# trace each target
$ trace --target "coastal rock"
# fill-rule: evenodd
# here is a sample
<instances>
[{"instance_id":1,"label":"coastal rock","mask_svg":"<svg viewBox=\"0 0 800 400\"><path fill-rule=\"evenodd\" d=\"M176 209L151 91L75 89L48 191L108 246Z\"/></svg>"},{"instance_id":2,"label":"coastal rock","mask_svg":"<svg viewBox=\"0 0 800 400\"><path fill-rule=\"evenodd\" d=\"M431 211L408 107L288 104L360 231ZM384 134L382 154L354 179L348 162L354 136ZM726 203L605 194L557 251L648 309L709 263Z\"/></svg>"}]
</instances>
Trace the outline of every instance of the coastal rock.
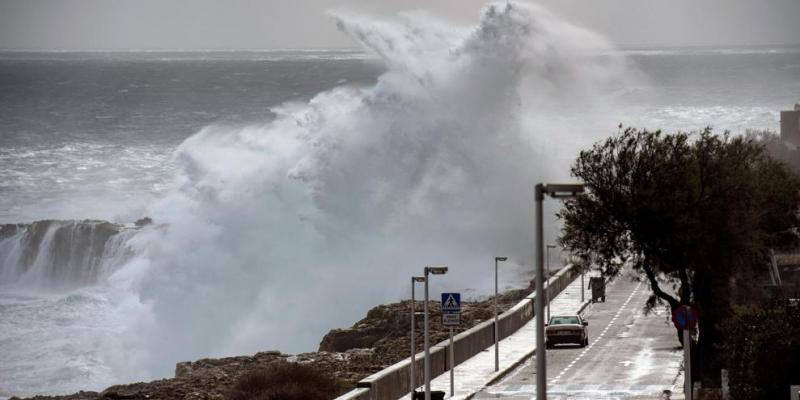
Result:
<instances>
[{"instance_id":1,"label":"coastal rock","mask_svg":"<svg viewBox=\"0 0 800 400\"><path fill-rule=\"evenodd\" d=\"M0 227L0 241L15 235L20 231L26 229L28 225L24 224L2 224Z\"/></svg>"},{"instance_id":2,"label":"coastal rock","mask_svg":"<svg viewBox=\"0 0 800 400\"><path fill-rule=\"evenodd\" d=\"M15 240L12 246L6 246L8 253L0 255L11 261L4 265L4 274L12 282L23 276L33 267L37 268L36 282L30 282L42 287L53 288L73 288L94 284L103 270L103 260L107 254L107 245L115 235L119 234L125 227L121 225L99 220L42 220L27 224L8 224L0 226L0 242ZM118 250L115 246L111 250Z\"/></svg>"},{"instance_id":3,"label":"coastal rock","mask_svg":"<svg viewBox=\"0 0 800 400\"><path fill-rule=\"evenodd\" d=\"M283 354L278 351L267 351L248 356L239 356L214 359L209 358L175 364L175 378L112 386L99 393L93 392L81 392L64 396L36 396L27 400L129 400L223 400L239 377L252 371L266 368L274 363L293 362L307 365L336 379L342 393L354 388L358 381L407 357L410 331L410 300L397 303L377 306L370 310L365 317L349 328L331 330L323 339L318 352L303 353L292 355ZM480 301L462 302L462 326L458 328L459 332L491 317L494 305L490 298ZM445 340L449 331L439 322L439 302L429 302L432 317L431 334L434 343ZM511 307L527 295L528 290L517 290L504 293L497 299L501 311ZM417 329L417 347L420 351L423 347L421 329ZM417 304L418 310L422 310L422 301ZM422 319L418 318L418 327L422 326Z\"/></svg>"}]
</instances>

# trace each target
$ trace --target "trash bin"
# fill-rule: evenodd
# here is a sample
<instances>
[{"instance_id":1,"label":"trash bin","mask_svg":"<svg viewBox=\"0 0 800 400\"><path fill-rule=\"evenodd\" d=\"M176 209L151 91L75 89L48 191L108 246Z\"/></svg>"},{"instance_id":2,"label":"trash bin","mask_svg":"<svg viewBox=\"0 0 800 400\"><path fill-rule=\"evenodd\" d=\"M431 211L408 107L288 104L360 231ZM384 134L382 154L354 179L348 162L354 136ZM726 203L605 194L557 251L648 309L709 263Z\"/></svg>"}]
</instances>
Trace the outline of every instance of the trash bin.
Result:
<instances>
[{"instance_id":1,"label":"trash bin","mask_svg":"<svg viewBox=\"0 0 800 400\"><path fill-rule=\"evenodd\" d=\"M591 302L593 303L599 300L605 303L605 280L601 277L592 277L589 281L589 287L592 291L592 295Z\"/></svg>"},{"instance_id":2,"label":"trash bin","mask_svg":"<svg viewBox=\"0 0 800 400\"><path fill-rule=\"evenodd\" d=\"M431 391L431 400L444 400L445 396L445 392L443 391ZM413 395L413 400L424 400L425 398L425 392L423 391L415 391Z\"/></svg>"}]
</instances>

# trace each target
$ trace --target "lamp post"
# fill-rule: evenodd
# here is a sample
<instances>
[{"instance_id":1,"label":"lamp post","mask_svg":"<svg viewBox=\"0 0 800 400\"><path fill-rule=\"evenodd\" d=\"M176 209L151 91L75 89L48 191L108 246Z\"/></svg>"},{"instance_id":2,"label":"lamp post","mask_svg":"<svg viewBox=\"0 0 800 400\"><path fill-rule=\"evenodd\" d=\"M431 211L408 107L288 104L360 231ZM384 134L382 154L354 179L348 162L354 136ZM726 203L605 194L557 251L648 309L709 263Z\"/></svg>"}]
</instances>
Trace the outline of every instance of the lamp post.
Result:
<instances>
[{"instance_id":1,"label":"lamp post","mask_svg":"<svg viewBox=\"0 0 800 400\"><path fill-rule=\"evenodd\" d=\"M439 275L446 274L449 269L445 266L426 266L424 269L424 282L425 286L424 295L424 358L424 368L425 390L425 400L431 400L430 379L430 357L429 334L429 274Z\"/></svg>"},{"instance_id":2,"label":"lamp post","mask_svg":"<svg viewBox=\"0 0 800 400\"><path fill-rule=\"evenodd\" d=\"M581 259L573 254L571 253L570 252L569 260L572 265L581 265L581 305L585 300L585 286L584 281L585 271L584 271L582 266Z\"/></svg>"},{"instance_id":3,"label":"lamp post","mask_svg":"<svg viewBox=\"0 0 800 400\"><path fill-rule=\"evenodd\" d=\"M551 276L550 267L550 262L549 251L552 247L554 250L557 246L556 245L548 244L546 247L547 269L548 283ZM550 317L550 299L551 301L549 294L549 283L548 285L546 298L547 310L547 321L549 321Z\"/></svg>"},{"instance_id":4,"label":"lamp post","mask_svg":"<svg viewBox=\"0 0 800 400\"><path fill-rule=\"evenodd\" d=\"M537 400L546 400L546 351L543 351L545 347L544 328L543 281L544 274L543 269L544 244L543 233L543 201L545 195L549 195L553 198L559 199L573 198L585 191L585 184L546 184L540 183L535 186L535 215L536 219L535 236L536 259L535 306L536 328L536 386Z\"/></svg>"},{"instance_id":5,"label":"lamp post","mask_svg":"<svg viewBox=\"0 0 800 400\"><path fill-rule=\"evenodd\" d=\"M411 331L410 342L411 352L410 375L410 385L412 397L412 400L414 399L414 395L416 388L416 380L415 376L416 372L416 360L415 356L416 352L415 339L415 316L416 312L415 301L415 283L426 281L424 277L411 277Z\"/></svg>"},{"instance_id":6,"label":"lamp post","mask_svg":"<svg viewBox=\"0 0 800 400\"><path fill-rule=\"evenodd\" d=\"M585 300L585 293L586 291L584 282L585 272L585 271L582 266L581 271L581 304L583 304Z\"/></svg>"},{"instance_id":7,"label":"lamp post","mask_svg":"<svg viewBox=\"0 0 800 400\"><path fill-rule=\"evenodd\" d=\"M495 372L499 372L499 338L498 315L497 299L498 295L498 261L506 261L508 257L495 257L495 283L494 306L494 330L495 352Z\"/></svg>"}]
</instances>

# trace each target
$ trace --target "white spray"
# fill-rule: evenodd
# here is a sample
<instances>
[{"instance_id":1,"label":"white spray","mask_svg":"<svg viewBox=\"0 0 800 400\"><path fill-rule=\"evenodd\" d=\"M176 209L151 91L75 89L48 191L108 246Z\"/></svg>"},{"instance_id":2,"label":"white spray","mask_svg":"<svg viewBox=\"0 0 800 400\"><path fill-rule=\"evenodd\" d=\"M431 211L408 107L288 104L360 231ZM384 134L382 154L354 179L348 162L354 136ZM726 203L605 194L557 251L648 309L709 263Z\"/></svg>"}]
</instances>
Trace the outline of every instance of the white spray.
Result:
<instances>
[{"instance_id":1,"label":"white spray","mask_svg":"<svg viewBox=\"0 0 800 400\"><path fill-rule=\"evenodd\" d=\"M453 29L451 25L416 12L386 22L343 13L333 14L338 26L379 57L388 69L373 87L340 87L317 95L306 104L286 104L272 111L278 116L266 125L237 128L210 126L184 142L175 156L180 173L175 188L147 211L156 223L129 239L125 245L137 254L109 278L106 286L123 325L114 341L103 344L105 362L120 380L170 376L176 361L273 349L292 352L315 350L326 330L351 324L372 305L405 297L410 276L431 263L447 263L452 270L434 289L489 291L493 256L508 255L522 271L532 260L532 188L535 181L568 179L568 166L578 149L607 132L615 124L602 116L628 71L600 37L566 23L536 6L507 3L486 6L477 28Z\"/></svg>"}]
</instances>

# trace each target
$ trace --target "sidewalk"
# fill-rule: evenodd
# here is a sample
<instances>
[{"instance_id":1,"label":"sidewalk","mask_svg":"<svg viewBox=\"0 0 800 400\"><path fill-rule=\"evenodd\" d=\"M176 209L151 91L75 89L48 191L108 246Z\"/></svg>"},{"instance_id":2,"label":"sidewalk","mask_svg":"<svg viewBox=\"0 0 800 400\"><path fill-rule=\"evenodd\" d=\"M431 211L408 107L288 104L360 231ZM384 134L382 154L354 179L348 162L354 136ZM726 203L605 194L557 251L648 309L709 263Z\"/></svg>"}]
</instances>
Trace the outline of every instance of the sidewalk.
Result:
<instances>
[{"instance_id":1,"label":"sidewalk","mask_svg":"<svg viewBox=\"0 0 800 400\"><path fill-rule=\"evenodd\" d=\"M682 366L677 377L676 375L675 381L671 390L671 393L668 400L685 400L684 385L685 384L684 379L684 371Z\"/></svg>"},{"instance_id":2,"label":"sidewalk","mask_svg":"<svg viewBox=\"0 0 800 400\"><path fill-rule=\"evenodd\" d=\"M465 399L491 383L522 362L534 352L536 345L535 317L525 325L510 336L499 342L499 358L500 372L494 372L494 346L489 347L473 357L456 366L454 370L454 396L450 398L450 376L449 371L437 377L431 381L431 390L445 391L445 399ZM591 297L590 290L585 291L585 302L581 302L581 279L579 277L551 301L551 315L568 314L575 314L585 306ZM584 279L587 287L589 275ZM408 400L410 395L402 397Z\"/></svg>"}]
</instances>

